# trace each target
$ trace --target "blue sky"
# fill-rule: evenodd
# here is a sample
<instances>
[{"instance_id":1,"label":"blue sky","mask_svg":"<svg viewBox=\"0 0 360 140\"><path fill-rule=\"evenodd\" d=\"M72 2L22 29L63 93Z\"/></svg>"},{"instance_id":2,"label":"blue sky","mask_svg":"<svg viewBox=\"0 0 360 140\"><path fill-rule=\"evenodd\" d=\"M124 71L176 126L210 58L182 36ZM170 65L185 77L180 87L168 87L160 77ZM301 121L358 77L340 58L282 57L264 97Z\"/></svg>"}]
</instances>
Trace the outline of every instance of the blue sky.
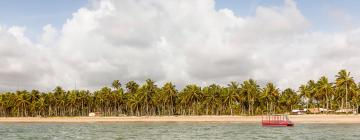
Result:
<instances>
[{"instance_id":1,"label":"blue sky","mask_svg":"<svg viewBox=\"0 0 360 140\"><path fill-rule=\"evenodd\" d=\"M297 5L301 12L311 23L311 30L327 32L331 32L343 30L343 23L339 23L338 19L334 17L332 11L336 10L341 13L351 17L351 21L354 24L358 24L360 16L359 10L358 6L360 5L360 0L343 0L345 1L337 0L297 0ZM232 10L237 14L241 16L247 16L255 14L256 7L260 5L265 6L279 6L283 5L284 0L217 0L216 3L217 8L228 8Z\"/></svg>"},{"instance_id":2,"label":"blue sky","mask_svg":"<svg viewBox=\"0 0 360 140\"><path fill-rule=\"evenodd\" d=\"M32 37L40 32L45 25L50 24L59 29L67 19L71 17L74 12L81 7L86 6L89 0L25 0L27 1L19 0L12 0L10 1L0 1L0 25L10 26L14 25L21 26L25 26L27 29L26 34ZM360 16L358 9L360 2L359 0L348 0L344 1L334 0L297 0L297 5L301 12L311 23L310 30L326 32L343 31L347 23L342 22L352 22L348 24L358 25ZM227 8L232 10L237 15L245 17L254 15L257 6L261 5L264 6L279 6L283 5L284 0L216 0L216 8L218 9ZM334 15L330 12L335 10L347 16L349 21L338 21L339 19L333 16Z\"/></svg>"},{"instance_id":3,"label":"blue sky","mask_svg":"<svg viewBox=\"0 0 360 140\"><path fill-rule=\"evenodd\" d=\"M15 25L20 26L25 26L27 29L26 33L31 36L40 32L45 25L50 24L57 28L61 28L62 24L67 21L66 19L70 18L74 12L81 7L86 5L89 2L86 0L13 0L9 1L5 0L1 0L0 3L0 25L11 26Z\"/></svg>"}]
</instances>

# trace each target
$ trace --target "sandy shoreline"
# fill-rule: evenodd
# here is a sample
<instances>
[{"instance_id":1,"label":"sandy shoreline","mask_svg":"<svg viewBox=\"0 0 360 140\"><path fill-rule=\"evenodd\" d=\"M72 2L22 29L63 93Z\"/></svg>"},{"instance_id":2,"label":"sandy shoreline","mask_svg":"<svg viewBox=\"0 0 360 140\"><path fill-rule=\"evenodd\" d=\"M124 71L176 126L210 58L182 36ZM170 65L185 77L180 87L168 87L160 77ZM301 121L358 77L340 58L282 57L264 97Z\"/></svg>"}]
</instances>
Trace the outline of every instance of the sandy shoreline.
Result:
<instances>
[{"instance_id":1,"label":"sandy shoreline","mask_svg":"<svg viewBox=\"0 0 360 140\"><path fill-rule=\"evenodd\" d=\"M49 117L45 118L39 117L0 117L0 123L16 123L23 122L30 123L45 122L66 123L78 123L101 122L225 122L248 123L260 123L261 119L261 116L145 116L141 117ZM360 115L289 115L290 120L292 120L295 124L304 123L310 123L337 124L344 124L342 123L348 124L353 123L360 124Z\"/></svg>"}]
</instances>

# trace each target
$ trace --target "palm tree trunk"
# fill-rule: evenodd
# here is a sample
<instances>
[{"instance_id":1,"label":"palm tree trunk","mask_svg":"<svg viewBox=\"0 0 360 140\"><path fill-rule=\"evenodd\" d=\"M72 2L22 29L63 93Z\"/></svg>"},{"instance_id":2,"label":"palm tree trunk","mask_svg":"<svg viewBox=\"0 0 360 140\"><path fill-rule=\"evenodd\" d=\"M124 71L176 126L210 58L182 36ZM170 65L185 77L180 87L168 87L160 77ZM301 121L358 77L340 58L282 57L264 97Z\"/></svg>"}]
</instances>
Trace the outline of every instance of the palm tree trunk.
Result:
<instances>
[{"instance_id":1,"label":"palm tree trunk","mask_svg":"<svg viewBox=\"0 0 360 140\"><path fill-rule=\"evenodd\" d=\"M348 106L348 102L347 104L348 98L347 100L348 96L347 98L348 92L348 88L347 90L348 86L347 88L347 83L345 83L346 88L345 91L346 89L345 102L345 106L347 110ZM346 111L346 113L347 113L347 112Z\"/></svg>"},{"instance_id":2,"label":"palm tree trunk","mask_svg":"<svg viewBox=\"0 0 360 140\"><path fill-rule=\"evenodd\" d=\"M326 115L328 112L328 108L329 110L328 105L328 93L327 95L328 92L326 90L326 111L327 109Z\"/></svg>"},{"instance_id":3,"label":"palm tree trunk","mask_svg":"<svg viewBox=\"0 0 360 140\"><path fill-rule=\"evenodd\" d=\"M269 104L267 100L266 105L266 109L268 115L269 113Z\"/></svg>"},{"instance_id":4,"label":"palm tree trunk","mask_svg":"<svg viewBox=\"0 0 360 140\"><path fill-rule=\"evenodd\" d=\"M249 99L248 102L248 115L252 115L250 114L251 112L251 104Z\"/></svg>"},{"instance_id":5,"label":"palm tree trunk","mask_svg":"<svg viewBox=\"0 0 360 140\"><path fill-rule=\"evenodd\" d=\"M206 115L208 115L209 109L208 104L206 107Z\"/></svg>"},{"instance_id":6,"label":"palm tree trunk","mask_svg":"<svg viewBox=\"0 0 360 140\"><path fill-rule=\"evenodd\" d=\"M229 102L230 110L231 115L233 115L233 111L231 102Z\"/></svg>"}]
</instances>

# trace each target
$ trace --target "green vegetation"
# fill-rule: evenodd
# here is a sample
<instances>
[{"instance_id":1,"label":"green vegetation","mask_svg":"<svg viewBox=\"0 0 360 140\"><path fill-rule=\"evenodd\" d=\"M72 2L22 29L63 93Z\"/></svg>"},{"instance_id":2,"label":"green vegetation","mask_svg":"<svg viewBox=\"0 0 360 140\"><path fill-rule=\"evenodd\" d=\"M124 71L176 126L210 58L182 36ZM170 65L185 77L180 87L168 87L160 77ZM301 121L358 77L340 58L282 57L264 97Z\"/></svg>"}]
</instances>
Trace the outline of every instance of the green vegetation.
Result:
<instances>
[{"instance_id":1,"label":"green vegetation","mask_svg":"<svg viewBox=\"0 0 360 140\"><path fill-rule=\"evenodd\" d=\"M241 83L231 82L226 86L222 86L214 84L203 88L193 84L185 86L182 90L178 91L173 83L165 83L162 87L158 87L155 82L149 79L141 86L133 81L126 82L124 90L119 80L113 81L112 88L104 87L99 90L92 92L85 90L75 90L65 91L60 87L56 87L52 92L44 93L33 89L31 92L25 91L8 92L0 94L0 116L87 116L89 112L99 112L106 116L128 115L133 116L158 115L250 115L269 113L281 113L288 112L293 109L321 107L334 110L344 108L356 108L360 101L360 85L355 84L354 80L346 70L341 70L336 76L336 82L330 83L327 77L323 76L318 81L310 80L305 84L300 86L298 90L288 88L283 91L279 89L272 83L267 83L265 87L261 88L255 80L250 79Z\"/></svg>"}]
</instances>

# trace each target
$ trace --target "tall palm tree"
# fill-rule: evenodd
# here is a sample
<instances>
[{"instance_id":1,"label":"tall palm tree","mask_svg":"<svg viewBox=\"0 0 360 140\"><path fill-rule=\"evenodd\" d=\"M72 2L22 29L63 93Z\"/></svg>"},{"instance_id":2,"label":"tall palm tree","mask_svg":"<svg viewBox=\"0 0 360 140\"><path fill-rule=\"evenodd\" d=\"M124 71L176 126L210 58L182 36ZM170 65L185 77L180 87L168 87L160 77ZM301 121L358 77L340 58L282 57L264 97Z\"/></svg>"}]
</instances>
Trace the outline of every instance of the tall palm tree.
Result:
<instances>
[{"instance_id":1,"label":"tall palm tree","mask_svg":"<svg viewBox=\"0 0 360 140\"><path fill-rule=\"evenodd\" d=\"M54 92L55 101L54 99L55 107L55 115L58 116L58 115L63 116L65 115L65 111L66 99L65 94L66 92L62 87L58 86L53 90Z\"/></svg>"},{"instance_id":2,"label":"tall palm tree","mask_svg":"<svg viewBox=\"0 0 360 140\"><path fill-rule=\"evenodd\" d=\"M280 100L281 105L282 103L283 108L285 108L285 111L291 111L295 105L296 106L300 101L299 95L298 97L296 93L293 89L288 88L284 90L281 95Z\"/></svg>"},{"instance_id":3,"label":"tall palm tree","mask_svg":"<svg viewBox=\"0 0 360 140\"><path fill-rule=\"evenodd\" d=\"M299 97L304 101L302 102L306 103L306 108L309 108L309 99L307 95L309 95L308 91L309 93L308 86L306 84L302 84L299 88L299 94L300 92Z\"/></svg>"},{"instance_id":4,"label":"tall palm tree","mask_svg":"<svg viewBox=\"0 0 360 140\"><path fill-rule=\"evenodd\" d=\"M135 81L130 81L127 83L126 84L127 93L131 94L135 94L137 91L139 87L139 83L138 85Z\"/></svg>"},{"instance_id":5,"label":"tall palm tree","mask_svg":"<svg viewBox=\"0 0 360 140\"><path fill-rule=\"evenodd\" d=\"M5 111L5 103L6 99L5 101L5 95L4 94L0 94L0 116L5 116L6 112Z\"/></svg>"},{"instance_id":6,"label":"tall palm tree","mask_svg":"<svg viewBox=\"0 0 360 140\"><path fill-rule=\"evenodd\" d=\"M78 95L77 95L75 90L74 90L72 91L71 91L67 94L66 99L67 97L66 105L69 110L69 114L70 116L74 116L76 114L74 114L76 106L78 105Z\"/></svg>"},{"instance_id":7,"label":"tall palm tree","mask_svg":"<svg viewBox=\"0 0 360 140\"><path fill-rule=\"evenodd\" d=\"M180 96L180 103L188 109L188 114L190 114L194 115L198 114L199 104L201 100L203 97L202 90L201 92L201 87L191 84L193 85L188 85L181 91Z\"/></svg>"},{"instance_id":8,"label":"tall palm tree","mask_svg":"<svg viewBox=\"0 0 360 140\"><path fill-rule=\"evenodd\" d=\"M260 92L260 87L256 82L255 80L251 79L248 80L243 82L243 84L241 84L241 94L245 97L247 98L248 106L248 113L249 115L253 115L254 113L254 105L255 101L258 97Z\"/></svg>"},{"instance_id":9,"label":"tall palm tree","mask_svg":"<svg viewBox=\"0 0 360 140\"><path fill-rule=\"evenodd\" d=\"M27 91L17 91L16 96L16 105L18 116L23 116L21 117L27 116L27 105L31 103L28 100L28 96Z\"/></svg>"},{"instance_id":10,"label":"tall palm tree","mask_svg":"<svg viewBox=\"0 0 360 140\"><path fill-rule=\"evenodd\" d=\"M355 87L355 92L354 99L353 99L355 107L354 107L357 111L358 114L360 112L358 112L360 100L360 83L358 83L356 89Z\"/></svg>"},{"instance_id":11,"label":"tall palm tree","mask_svg":"<svg viewBox=\"0 0 360 140\"><path fill-rule=\"evenodd\" d=\"M47 105L45 100L47 99L43 96L47 96L44 94L36 101L36 105L38 108L38 114L37 115L45 116L45 113Z\"/></svg>"},{"instance_id":12,"label":"tall palm tree","mask_svg":"<svg viewBox=\"0 0 360 140\"><path fill-rule=\"evenodd\" d=\"M178 92L174 85L170 82L166 83L164 85L161 89L161 94L158 94L162 97L161 98L164 108L165 106L168 110L169 115L174 114L175 110L175 105Z\"/></svg>"},{"instance_id":13,"label":"tall palm tree","mask_svg":"<svg viewBox=\"0 0 360 140\"><path fill-rule=\"evenodd\" d=\"M331 109L347 108L351 107L354 109L358 107L360 102L360 82L358 86L354 80L346 70L342 70L337 73L334 84L325 76L320 77L318 81L311 80L299 87L298 93L289 88L282 92L272 83L268 83L262 88L257 84L255 80L250 79L241 83L240 85L236 82L231 82L225 87L215 84L210 85L203 88L195 84L187 85L178 92L174 85L170 82L166 83L159 89L153 80L148 79L144 84L140 85L132 80L125 84L126 90L124 91L118 79L112 82L112 88L106 87L93 91L85 90L65 90L61 87L57 87L50 92L41 92L37 90L28 91L0 92L0 116L4 117L22 116L26 117L31 116L85 116L90 112L101 112L106 116L122 114L131 115L163 115L167 114L171 115L179 113L183 115L201 115L206 114L213 115L230 114L228 115L241 114L245 114L252 115L266 112L286 112L296 107L321 107Z\"/></svg>"},{"instance_id":14,"label":"tall palm tree","mask_svg":"<svg viewBox=\"0 0 360 140\"><path fill-rule=\"evenodd\" d=\"M38 114L37 106L36 102L40 96L40 92L37 90L33 90L30 92L29 99L30 109L31 113L30 111L31 116L39 115Z\"/></svg>"},{"instance_id":15,"label":"tall palm tree","mask_svg":"<svg viewBox=\"0 0 360 140\"><path fill-rule=\"evenodd\" d=\"M44 97L46 98L46 104L48 105L47 116L57 116L56 109L57 100L54 94L55 93L50 92L46 94L48 95Z\"/></svg>"},{"instance_id":16,"label":"tall palm tree","mask_svg":"<svg viewBox=\"0 0 360 140\"><path fill-rule=\"evenodd\" d=\"M126 88L126 96L125 94L124 98L128 103L124 104L126 105L125 108L127 110L131 110L127 112L129 113L127 114L133 115L134 113L134 109L138 109L134 107L130 101L136 99L140 99L137 97L132 97L134 96L138 93L139 89L139 84L138 84L134 81L129 81L129 82L125 84ZM138 114L139 116L139 113Z\"/></svg>"},{"instance_id":17,"label":"tall palm tree","mask_svg":"<svg viewBox=\"0 0 360 140\"><path fill-rule=\"evenodd\" d=\"M223 89L221 86L214 84L209 85L211 86L205 87L204 87L202 92L204 97L203 104L204 104L206 109L205 110L205 114L208 115L210 111L211 115L218 115L219 113L219 111L222 105L222 93Z\"/></svg>"},{"instance_id":18,"label":"tall palm tree","mask_svg":"<svg viewBox=\"0 0 360 140\"><path fill-rule=\"evenodd\" d=\"M305 95L309 100L309 104L308 102L309 106L307 107L314 107L314 103L313 105L314 100L317 102L315 97L316 93L316 86L317 86L314 80L310 80L307 82L306 91L306 95Z\"/></svg>"},{"instance_id":19,"label":"tall palm tree","mask_svg":"<svg viewBox=\"0 0 360 140\"><path fill-rule=\"evenodd\" d=\"M318 95L322 98L326 97L325 98L325 102L324 107L326 103L326 109L329 109L329 99L331 95L331 94L333 91L332 84L328 81L327 77L323 76L318 80L317 85L317 89Z\"/></svg>"},{"instance_id":20,"label":"tall palm tree","mask_svg":"<svg viewBox=\"0 0 360 140\"><path fill-rule=\"evenodd\" d=\"M115 114L121 113L121 114L123 113L123 109L122 105L126 104L124 102L124 97L123 92L124 92L121 86L121 84L119 80L115 80L112 82L112 86L115 90L111 93L111 98L113 99L112 102L113 109L116 113Z\"/></svg>"},{"instance_id":21,"label":"tall palm tree","mask_svg":"<svg viewBox=\"0 0 360 140\"><path fill-rule=\"evenodd\" d=\"M119 80L114 80L112 83L112 87L117 90L119 90L119 89L121 86L121 84Z\"/></svg>"},{"instance_id":22,"label":"tall palm tree","mask_svg":"<svg viewBox=\"0 0 360 140\"><path fill-rule=\"evenodd\" d=\"M141 112L142 112L141 109L143 99L141 99L142 97L138 94L134 94L133 96L129 96L128 100L128 104L130 105L127 105L131 108L130 112L131 110L131 115L141 116L142 115Z\"/></svg>"},{"instance_id":23,"label":"tall palm tree","mask_svg":"<svg viewBox=\"0 0 360 140\"><path fill-rule=\"evenodd\" d=\"M274 108L274 103L276 106L277 99L278 101L279 95L280 93L278 88L276 88L276 86L272 83L267 83L265 88L263 88L261 96L261 98L265 99L267 108L265 109L269 112L268 113L272 114L273 111L275 107ZM270 106L269 104L270 102Z\"/></svg>"},{"instance_id":24,"label":"tall palm tree","mask_svg":"<svg viewBox=\"0 0 360 140\"><path fill-rule=\"evenodd\" d=\"M227 104L230 109L230 114L233 115L233 107L235 102L237 102L240 97L240 91L239 84L236 82L231 82L228 86L224 96L224 103Z\"/></svg>"},{"instance_id":25,"label":"tall palm tree","mask_svg":"<svg viewBox=\"0 0 360 140\"><path fill-rule=\"evenodd\" d=\"M347 72L347 71L343 69L344 70L340 70L336 76L336 86L342 90L339 91L343 91L342 89L346 90L345 91L345 108L348 108L348 94L349 88L353 86L354 84L354 82L353 77L350 76L350 72ZM341 106L343 109L343 104Z\"/></svg>"},{"instance_id":26,"label":"tall palm tree","mask_svg":"<svg viewBox=\"0 0 360 140\"><path fill-rule=\"evenodd\" d=\"M143 103L144 103L146 108L145 111L146 111L145 114L150 115L155 115L156 111L155 105L155 101L153 99L158 92L158 89L156 85L155 86L155 81L151 80L152 79L147 79L145 84L141 87L139 93L141 97L142 100L143 98Z\"/></svg>"}]
</instances>

